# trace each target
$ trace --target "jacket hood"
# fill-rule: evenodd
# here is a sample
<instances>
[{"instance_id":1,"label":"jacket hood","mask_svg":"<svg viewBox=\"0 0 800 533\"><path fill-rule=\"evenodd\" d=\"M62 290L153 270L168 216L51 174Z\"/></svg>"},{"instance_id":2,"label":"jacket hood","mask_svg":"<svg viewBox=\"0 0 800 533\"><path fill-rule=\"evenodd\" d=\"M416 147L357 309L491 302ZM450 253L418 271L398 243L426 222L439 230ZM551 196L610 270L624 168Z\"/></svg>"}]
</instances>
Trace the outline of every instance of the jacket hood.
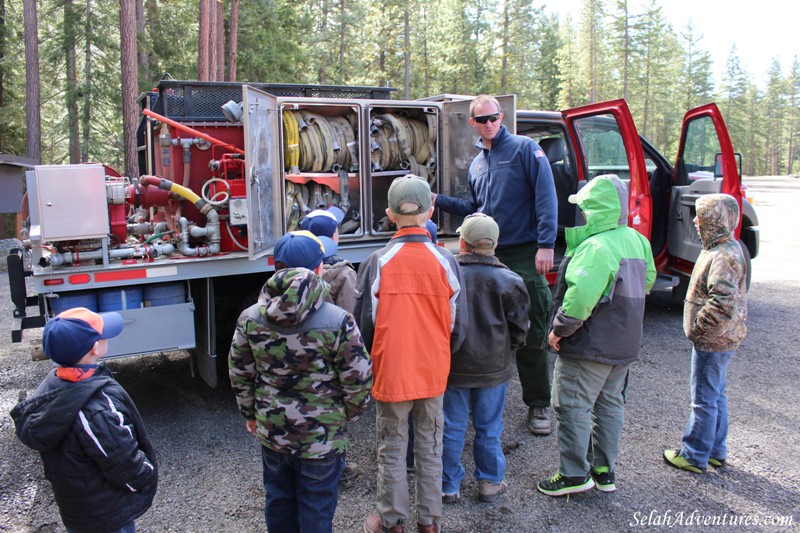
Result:
<instances>
[{"instance_id":1,"label":"jacket hood","mask_svg":"<svg viewBox=\"0 0 800 533\"><path fill-rule=\"evenodd\" d=\"M331 288L318 276L312 271L302 268L281 269L269 279L262 289L259 299L261 305L261 314L264 319L273 323L287 325L296 324L301 322L320 307Z\"/></svg>"},{"instance_id":2,"label":"jacket hood","mask_svg":"<svg viewBox=\"0 0 800 533\"><path fill-rule=\"evenodd\" d=\"M39 452L45 452L57 446L63 439L75 421L79 412L96 392L111 381L110 377L101 373L79 383L64 382L55 376L55 371L51 371L46 380L47 389L33 397L20 403L10 413L15 422L17 435L24 444Z\"/></svg>"},{"instance_id":3,"label":"jacket hood","mask_svg":"<svg viewBox=\"0 0 800 533\"><path fill-rule=\"evenodd\" d=\"M700 238L704 249L709 249L722 242L732 238L739 221L739 207L735 198L726 194L710 194L702 196L696 200L696 214L698 221Z\"/></svg>"},{"instance_id":4,"label":"jacket hood","mask_svg":"<svg viewBox=\"0 0 800 533\"><path fill-rule=\"evenodd\" d=\"M589 236L627 224L628 208L627 204L628 194L627 186L615 175L602 175L594 178L576 194L570 196L569 201L578 205L581 209L586 219L586 225L566 228L565 232L567 243L567 255L572 255L576 247Z\"/></svg>"}]
</instances>

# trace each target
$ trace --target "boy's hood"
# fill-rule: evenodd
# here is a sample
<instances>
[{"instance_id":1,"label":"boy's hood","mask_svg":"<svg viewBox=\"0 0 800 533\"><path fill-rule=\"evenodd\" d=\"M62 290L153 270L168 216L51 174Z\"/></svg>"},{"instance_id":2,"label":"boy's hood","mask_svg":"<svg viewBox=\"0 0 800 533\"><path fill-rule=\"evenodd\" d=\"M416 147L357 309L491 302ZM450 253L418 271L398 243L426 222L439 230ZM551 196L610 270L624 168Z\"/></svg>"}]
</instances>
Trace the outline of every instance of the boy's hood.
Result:
<instances>
[{"instance_id":1,"label":"boy's hood","mask_svg":"<svg viewBox=\"0 0 800 533\"><path fill-rule=\"evenodd\" d=\"M273 323L288 325L300 323L311 313L317 310L322 305L324 298L330 293L330 286L312 271L302 268L291 268L278 271L265 284L259 297L259 301L262 305L260 313L264 319Z\"/></svg>"},{"instance_id":2,"label":"boy's hood","mask_svg":"<svg viewBox=\"0 0 800 533\"><path fill-rule=\"evenodd\" d=\"M109 376L97 375L77 383L67 382L55 377L55 370L47 376L44 390L38 395L21 402L10 413L15 422L17 435L24 444L37 451L44 452L53 448L61 442L75 421L79 412L96 392L110 381Z\"/></svg>"},{"instance_id":3,"label":"boy's hood","mask_svg":"<svg viewBox=\"0 0 800 533\"><path fill-rule=\"evenodd\" d=\"M615 175L602 175L594 178L576 194L570 196L570 202L575 203L580 207L586 218L586 225L566 228L567 254L571 255L575 248L589 236L627 224L628 208L627 204L628 196L627 186Z\"/></svg>"},{"instance_id":4,"label":"boy's hood","mask_svg":"<svg viewBox=\"0 0 800 533\"><path fill-rule=\"evenodd\" d=\"M739 222L739 207L735 198L726 194L710 194L702 196L696 200L696 213L699 223L699 233L704 249L709 249L721 242L731 239Z\"/></svg>"}]
</instances>

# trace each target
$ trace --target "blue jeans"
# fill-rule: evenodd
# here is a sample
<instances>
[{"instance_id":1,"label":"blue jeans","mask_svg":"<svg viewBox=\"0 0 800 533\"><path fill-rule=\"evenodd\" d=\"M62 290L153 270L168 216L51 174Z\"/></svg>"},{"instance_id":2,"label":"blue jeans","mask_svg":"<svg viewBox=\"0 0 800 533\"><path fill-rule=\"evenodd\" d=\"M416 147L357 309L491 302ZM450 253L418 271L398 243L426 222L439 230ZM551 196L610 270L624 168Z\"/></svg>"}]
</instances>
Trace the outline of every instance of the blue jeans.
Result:
<instances>
[{"instance_id":1,"label":"blue jeans","mask_svg":"<svg viewBox=\"0 0 800 533\"><path fill-rule=\"evenodd\" d=\"M447 386L444 396L444 413L445 423L443 441L443 478L442 493L453 494L460 490L460 486L466 474L461 462L469 418L471 413L475 432L473 446L473 452L475 467L474 475L477 480L486 480L497 483L504 479L506 461L503 453L500 439L503 429L503 421L502 417L506 392L506 383L494 387L484 388L460 388Z\"/></svg>"},{"instance_id":2,"label":"blue jeans","mask_svg":"<svg viewBox=\"0 0 800 533\"><path fill-rule=\"evenodd\" d=\"M709 457L720 459L727 459L728 409L727 398L725 394L727 366L735 351L721 352L706 352L693 348L690 382L691 392L691 411L682 440L683 444L680 455L696 466L703 468L707 467Z\"/></svg>"},{"instance_id":3,"label":"blue jeans","mask_svg":"<svg viewBox=\"0 0 800 533\"><path fill-rule=\"evenodd\" d=\"M287 454L280 454L262 446L263 480L265 491L265 519L268 530L283 533L332 533L332 524L338 500L338 484L344 468L344 460L341 454L334 454L324 459L300 459Z\"/></svg>"},{"instance_id":4,"label":"blue jeans","mask_svg":"<svg viewBox=\"0 0 800 533\"><path fill-rule=\"evenodd\" d=\"M106 533L136 533L136 528L135 523L136 522L132 521L118 529L110 531ZM75 530L73 530L66 528L67 533L79 533Z\"/></svg>"}]
</instances>

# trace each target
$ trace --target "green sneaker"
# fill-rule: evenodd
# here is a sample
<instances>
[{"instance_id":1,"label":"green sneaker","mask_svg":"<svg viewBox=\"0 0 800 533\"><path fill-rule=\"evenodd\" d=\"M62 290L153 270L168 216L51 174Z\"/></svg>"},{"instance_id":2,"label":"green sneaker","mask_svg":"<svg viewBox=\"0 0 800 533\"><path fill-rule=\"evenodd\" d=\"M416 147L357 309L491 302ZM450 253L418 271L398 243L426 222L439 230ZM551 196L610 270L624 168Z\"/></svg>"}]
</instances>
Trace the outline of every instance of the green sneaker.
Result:
<instances>
[{"instance_id":1,"label":"green sneaker","mask_svg":"<svg viewBox=\"0 0 800 533\"><path fill-rule=\"evenodd\" d=\"M537 489L544 494L555 497L587 491L591 489L595 486L595 482L588 473L585 477L569 477L557 472L552 477L538 483Z\"/></svg>"},{"instance_id":2,"label":"green sneaker","mask_svg":"<svg viewBox=\"0 0 800 533\"><path fill-rule=\"evenodd\" d=\"M680 455L678 450L670 449L672 450L665 450L663 453L664 460L670 465L676 468L699 474L704 472L704 469L696 466L688 461L687 459Z\"/></svg>"},{"instance_id":3,"label":"green sneaker","mask_svg":"<svg viewBox=\"0 0 800 533\"><path fill-rule=\"evenodd\" d=\"M590 475L594 481L597 489L603 492L611 492L616 491L615 480L615 476L614 472L609 470L609 467L605 466L596 468L592 467L590 471Z\"/></svg>"},{"instance_id":4,"label":"green sneaker","mask_svg":"<svg viewBox=\"0 0 800 533\"><path fill-rule=\"evenodd\" d=\"M724 467L726 464L726 459L715 458L709 457L708 462L711 466L718 467Z\"/></svg>"}]
</instances>

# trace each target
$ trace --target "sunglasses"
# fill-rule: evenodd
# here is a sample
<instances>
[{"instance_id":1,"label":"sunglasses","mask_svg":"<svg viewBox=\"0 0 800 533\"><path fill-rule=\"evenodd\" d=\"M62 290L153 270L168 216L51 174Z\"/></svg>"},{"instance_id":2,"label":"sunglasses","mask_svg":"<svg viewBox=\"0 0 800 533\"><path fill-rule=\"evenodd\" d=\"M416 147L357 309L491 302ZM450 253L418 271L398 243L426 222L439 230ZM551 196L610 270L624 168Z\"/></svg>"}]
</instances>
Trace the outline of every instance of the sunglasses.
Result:
<instances>
[{"instance_id":1,"label":"sunglasses","mask_svg":"<svg viewBox=\"0 0 800 533\"><path fill-rule=\"evenodd\" d=\"M488 120L493 123L500 119L500 112L486 115L481 115L472 117L475 122L481 124L486 124Z\"/></svg>"}]
</instances>

